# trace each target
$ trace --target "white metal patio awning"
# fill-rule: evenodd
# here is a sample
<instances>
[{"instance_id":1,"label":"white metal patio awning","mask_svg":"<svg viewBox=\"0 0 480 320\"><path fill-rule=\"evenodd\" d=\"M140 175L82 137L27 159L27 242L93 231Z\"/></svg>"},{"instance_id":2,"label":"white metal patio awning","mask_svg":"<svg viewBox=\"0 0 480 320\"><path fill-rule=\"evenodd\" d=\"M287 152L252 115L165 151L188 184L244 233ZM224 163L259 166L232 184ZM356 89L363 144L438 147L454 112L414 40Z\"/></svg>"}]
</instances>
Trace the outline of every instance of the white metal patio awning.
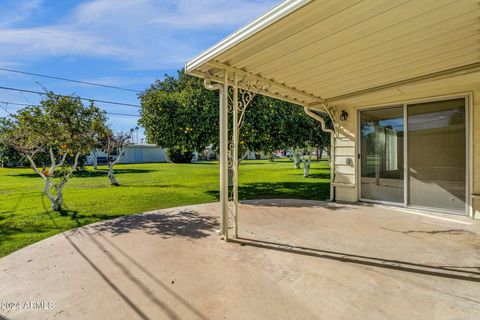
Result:
<instances>
[{"instance_id":1,"label":"white metal patio awning","mask_svg":"<svg viewBox=\"0 0 480 320\"><path fill-rule=\"evenodd\" d=\"M240 78L248 79L249 84L255 83L259 93L306 106L312 106L322 102L337 102L349 97L416 81L480 71L480 4L478 0L391 0L387 1L369 0L287 0L223 40L186 64L186 73L217 82L223 82L224 69L235 71ZM239 86L247 86L247 80L239 82Z\"/></svg>"}]
</instances>

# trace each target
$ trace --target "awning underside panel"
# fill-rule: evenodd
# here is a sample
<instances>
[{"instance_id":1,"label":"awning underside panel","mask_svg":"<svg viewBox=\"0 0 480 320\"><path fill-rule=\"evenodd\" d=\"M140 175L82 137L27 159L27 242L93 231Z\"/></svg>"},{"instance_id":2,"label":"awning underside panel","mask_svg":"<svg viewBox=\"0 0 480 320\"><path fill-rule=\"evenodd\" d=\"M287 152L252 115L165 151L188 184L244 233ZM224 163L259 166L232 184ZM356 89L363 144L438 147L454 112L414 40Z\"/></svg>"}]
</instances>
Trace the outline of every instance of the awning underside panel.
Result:
<instances>
[{"instance_id":1,"label":"awning underside panel","mask_svg":"<svg viewBox=\"0 0 480 320\"><path fill-rule=\"evenodd\" d=\"M429 0L419 1L395 0L385 1L334 0L330 1L313 1L213 58L195 69L186 71L201 77L210 76L215 80L224 77L221 66L225 65L266 80L273 96L278 95L302 104L314 103L322 98L327 100L387 84L448 70L480 63L480 3L476 0Z\"/></svg>"}]
</instances>

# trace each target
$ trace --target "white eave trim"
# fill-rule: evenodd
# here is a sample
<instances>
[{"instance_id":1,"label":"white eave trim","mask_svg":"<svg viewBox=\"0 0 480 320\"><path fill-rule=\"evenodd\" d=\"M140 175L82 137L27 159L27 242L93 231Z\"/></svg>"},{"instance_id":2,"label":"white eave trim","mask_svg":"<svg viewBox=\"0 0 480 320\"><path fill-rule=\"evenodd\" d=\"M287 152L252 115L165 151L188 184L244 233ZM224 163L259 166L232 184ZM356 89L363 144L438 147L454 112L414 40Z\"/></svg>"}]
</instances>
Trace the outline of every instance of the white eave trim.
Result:
<instances>
[{"instance_id":1,"label":"white eave trim","mask_svg":"<svg viewBox=\"0 0 480 320\"><path fill-rule=\"evenodd\" d=\"M213 59L219 55L237 44L269 26L279 20L285 17L314 0L286 0L255 20L208 49L198 56L185 64L185 70L187 73L194 70L205 63Z\"/></svg>"}]
</instances>

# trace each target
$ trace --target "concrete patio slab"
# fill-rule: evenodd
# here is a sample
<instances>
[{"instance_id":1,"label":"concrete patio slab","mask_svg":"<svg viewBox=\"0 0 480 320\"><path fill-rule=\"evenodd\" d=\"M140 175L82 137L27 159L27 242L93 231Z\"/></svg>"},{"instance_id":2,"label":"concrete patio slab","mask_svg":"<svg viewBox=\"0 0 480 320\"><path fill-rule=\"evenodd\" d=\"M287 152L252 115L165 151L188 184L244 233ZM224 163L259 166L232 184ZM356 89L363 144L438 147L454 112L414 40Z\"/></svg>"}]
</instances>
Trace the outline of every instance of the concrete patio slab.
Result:
<instances>
[{"instance_id":1,"label":"concrete patio slab","mask_svg":"<svg viewBox=\"0 0 480 320\"><path fill-rule=\"evenodd\" d=\"M240 207L240 239L226 244L218 240L218 204L206 204L166 210L107 221L63 233L22 249L0 260L0 315L7 319L427 319L480 319L480 224L474 221L448 216L413 213L377 206L351 205L299 200L262 200L243 202Z\"/></svg>"}]
</instances>

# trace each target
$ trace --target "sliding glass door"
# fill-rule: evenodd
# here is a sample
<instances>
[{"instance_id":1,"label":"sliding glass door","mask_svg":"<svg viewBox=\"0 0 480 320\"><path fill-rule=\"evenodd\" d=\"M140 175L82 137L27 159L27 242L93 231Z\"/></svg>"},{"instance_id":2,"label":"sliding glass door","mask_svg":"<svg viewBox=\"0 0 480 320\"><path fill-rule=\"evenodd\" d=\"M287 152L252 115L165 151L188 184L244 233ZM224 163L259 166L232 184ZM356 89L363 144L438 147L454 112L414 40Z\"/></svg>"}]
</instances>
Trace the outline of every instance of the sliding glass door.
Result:
<instances>
[{"instance_id":1,"label":"sliding glass door","mask_svg":"<svg viewBox=\"0 0 480 320\"><path fill-rule=\"evenodd\" d=\"M467 122L465 98L442 101L411 104L400 106L369 110L360 112L360 189L360 196L362 200L392 203L407 206L437 209L452 212L466 214L467 130Z\"/></svg>"},{"instance_id":2,"label":"sliding glass door","mask_svg":"<svg viewBox=\"0 0 480 320\"><path fill-rule=\"evenodd\" d=\"M403 106L376 110L361 112L361 198L364 199L398 203L403 203L404 199L404 172L403 168L404 158L403 150L404 142L404 115Z\"/></svg>"},{"instance_id":3,"label":"sliding glass door","mask_svg":"<svg viewBox=\"0 0 480 320\"><path fill-rule=\"evenodd\" d=\"M455 100L443 101L408 105L408 152L409 182L408 195L409 205L442 209L452 211L465 212L466 190L466 122L465 99L457 99Z\"/></svg>"}]
</instances>

